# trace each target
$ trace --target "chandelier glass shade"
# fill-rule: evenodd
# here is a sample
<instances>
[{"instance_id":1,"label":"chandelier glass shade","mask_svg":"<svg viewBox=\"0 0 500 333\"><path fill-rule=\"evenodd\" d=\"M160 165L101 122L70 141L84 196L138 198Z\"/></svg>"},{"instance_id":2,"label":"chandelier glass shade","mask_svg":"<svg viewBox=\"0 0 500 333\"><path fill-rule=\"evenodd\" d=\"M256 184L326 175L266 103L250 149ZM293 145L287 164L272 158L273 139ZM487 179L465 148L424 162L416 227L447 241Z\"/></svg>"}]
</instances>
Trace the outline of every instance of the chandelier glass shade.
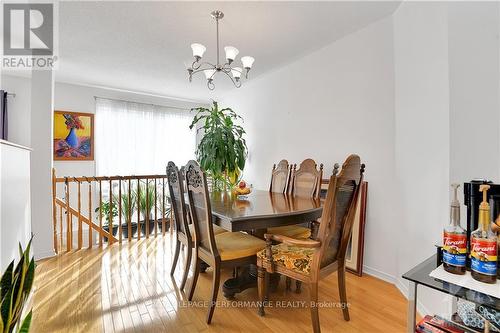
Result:
<instances>
[{"instance_id":1,"label":"chandelier glass shade","mask_svg":"<svg viewBox=\"0 0 500 333\"><path fill-rule=\"evenodd\" d=\"M233 46L224 46L225 58L225 63L220 63L219 32L219 21L225 16L222 12L218 10L211 12L211 16L216 20L217 48L217 58L215 63L206 62L201 60L206 50L205 46L199 43L195 43L191 44L192 53L194 58L193 62L187 69L189 77L191 83L193 75L200 72L204 72L207 82L207 87L211 90L215 89L214 78L215 74L220 72L226 74L237 88L241 87L241 78L244 73L245 78L248 78L248 73L252 67L254 62L254 58L249 56L245 56L241 58L242 67L232 67L232 65L239 53L239 50Z\"/></svg>"}]
</instances>

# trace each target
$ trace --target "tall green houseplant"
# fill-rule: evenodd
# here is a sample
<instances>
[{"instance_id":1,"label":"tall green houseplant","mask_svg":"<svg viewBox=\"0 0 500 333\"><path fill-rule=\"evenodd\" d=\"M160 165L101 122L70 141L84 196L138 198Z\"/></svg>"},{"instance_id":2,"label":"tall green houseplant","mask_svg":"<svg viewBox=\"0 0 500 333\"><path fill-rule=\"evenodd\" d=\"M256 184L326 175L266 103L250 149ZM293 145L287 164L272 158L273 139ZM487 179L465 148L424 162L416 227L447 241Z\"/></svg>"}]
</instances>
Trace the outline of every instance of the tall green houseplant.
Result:
<instances>
[{"instance_id":1,"label":"tall green houseplant","mask_svg":"<svg viewBox=\"0 0 500 333\"><path fill-rule=\"evenodd\" d=\"M225 190L227 185L233 186L237 183L239 175L244 168L248 151L245 140L243 136L246 132L237 122L243 119L230 108L226 108L220 109L217 102L213 100L213 106L209 109L201 107L191 109L197 112L190 126L190 130L200 122L200 126L197 131L202 131L203 136L197 148L196 154L201 167L205 170L212 179L214 190Z\"/></svg>"}]
</instances>

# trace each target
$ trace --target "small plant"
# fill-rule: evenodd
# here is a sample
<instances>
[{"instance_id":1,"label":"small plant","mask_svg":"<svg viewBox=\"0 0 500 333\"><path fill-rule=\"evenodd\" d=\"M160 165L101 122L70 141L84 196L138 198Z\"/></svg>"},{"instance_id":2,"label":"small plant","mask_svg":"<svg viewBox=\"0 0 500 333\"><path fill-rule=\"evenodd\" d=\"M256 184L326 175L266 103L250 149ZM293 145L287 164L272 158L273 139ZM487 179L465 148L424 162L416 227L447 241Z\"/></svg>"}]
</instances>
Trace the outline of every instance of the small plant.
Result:
<instances>
[{"instance_id":1,"label":"small plant","mask_svg":"<svg viewBox=\"0 0 500 333\"><path fill-rule=\"evenodd\" d=\"M139 194L139 210L145 220L149 213L149 217L151 218L151 213L154 207L155 208L156 208L154 192L154 188L150 184L146 185L145 183L141 183L140 185Z\"/></svg>"},{"instance_id":2,"label":"small plant","mask_svg":"<svg viewBox=\"0 0 500 333\"><path fill-rule=\"evenodd\" d=\"M110 210L112 210L112 219L113 219L118 216L118 206L114 199L113 202L107 201L109 202L103 202L100 206L95 209L95 213L101 211L105 220L104 226L105 225L109 225L111 221L110 220Z\"/></svg>"},{"instance_id":3,"label":"small plant","mask_svg":"<svg viewBox=\"0 0 500 333\"><path fill-rule=\"evenodd\" d=\"M31 243L31 239L25 250L22 249L21 244L19 244L19 248L20 260L14 270L14 259L9 265L3 274L0 281L0 297L1 295L0 310L1 314L0 319L0 333L10 333L12 332L25 333L29 332L32 316L32 311L31 309L20 325L21 315L27 299L31 291L33 283L35 271L35 262L33 257L29 258Z\"/></svg>"},{"instance_id":4,"label":"small plant","mask_svg":"<svg viewBox=\"0 0 500 333\"><path fill-rule=\"evenodd\" d=\"M125 225L131 223L131 218L132 220L133 213L136 209L137 195L135 191L131 191L130 201L127 193L121 195L121 209L122 217L125 221ZM119 206L118 205L120 198L118 195L115 195L113 201L115 206ZM118 207L117 209L117 216L118 214ZM109 211L108 209L108 213L109 215Z\"/></svg>"},{"instance_id":5,"label":"small plant","mask_svg":"<svg viewBox=\"0 0 500 333\"><path fill-rule=\"evenodd\" d=\"M165 206L165 210L164 217L166 218L170 217L171 209L171 198L166 195L165 194L164 200ZM161 206L161 203L159 203L157 204Z\"/></svg>"}]
</instances>

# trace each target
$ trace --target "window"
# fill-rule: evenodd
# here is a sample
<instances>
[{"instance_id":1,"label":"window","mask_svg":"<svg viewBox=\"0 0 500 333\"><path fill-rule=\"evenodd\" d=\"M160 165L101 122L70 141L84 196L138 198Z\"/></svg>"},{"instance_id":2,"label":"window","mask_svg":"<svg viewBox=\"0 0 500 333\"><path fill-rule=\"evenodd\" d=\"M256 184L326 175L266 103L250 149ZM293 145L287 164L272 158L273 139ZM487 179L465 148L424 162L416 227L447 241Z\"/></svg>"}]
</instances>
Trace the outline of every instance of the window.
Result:
<instances>
[{"instance_id":1,"label":"window","mask_svg":"<svg viewBox=\"0 0 500 333\"><path fill-rule=\"evenodd\" d=\"M158 174L164 173L168 161L173 160L178 166L183 165L189 160L195 158L196 136L195 130L188 129L194 116L187 110L125 101L96 98L95 136L96 134L96 174L100 176L123 175Z\"/></svg>"}]
</instances>

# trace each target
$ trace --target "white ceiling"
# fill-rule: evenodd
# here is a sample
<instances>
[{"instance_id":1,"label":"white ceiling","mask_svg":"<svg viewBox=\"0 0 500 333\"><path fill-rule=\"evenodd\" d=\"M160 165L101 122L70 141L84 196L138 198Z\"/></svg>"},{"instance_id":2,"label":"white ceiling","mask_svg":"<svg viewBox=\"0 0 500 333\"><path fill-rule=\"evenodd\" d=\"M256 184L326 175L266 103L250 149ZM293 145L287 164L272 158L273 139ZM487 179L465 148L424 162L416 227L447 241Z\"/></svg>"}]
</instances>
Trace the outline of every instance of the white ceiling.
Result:
<instances>
[{"instance_id":1,"label":"white ceiling","mask_svg":"<svg viewBox=\"0 0 500 333\"><path fill-rule=\"evenodd\" d=\"M232 45L240 49L240 55L252 55L256 59L249 80L311 52L390 14L397 8L400 2L142 2L59 2L59 44L60 64L55 76L57 81L89 84L196 100L205 100L233 88L228 79L221 76L215 78L216 88L214 93L208 92L202 72L190 85L187 79L184 63L192 60L190 46L191 42L199 42L208 47L204 60L213 61L215 57L215 24L209 13L216 8L222 10L226 14L220 25L221 46Z\"/></svg>"}]
</instances>

